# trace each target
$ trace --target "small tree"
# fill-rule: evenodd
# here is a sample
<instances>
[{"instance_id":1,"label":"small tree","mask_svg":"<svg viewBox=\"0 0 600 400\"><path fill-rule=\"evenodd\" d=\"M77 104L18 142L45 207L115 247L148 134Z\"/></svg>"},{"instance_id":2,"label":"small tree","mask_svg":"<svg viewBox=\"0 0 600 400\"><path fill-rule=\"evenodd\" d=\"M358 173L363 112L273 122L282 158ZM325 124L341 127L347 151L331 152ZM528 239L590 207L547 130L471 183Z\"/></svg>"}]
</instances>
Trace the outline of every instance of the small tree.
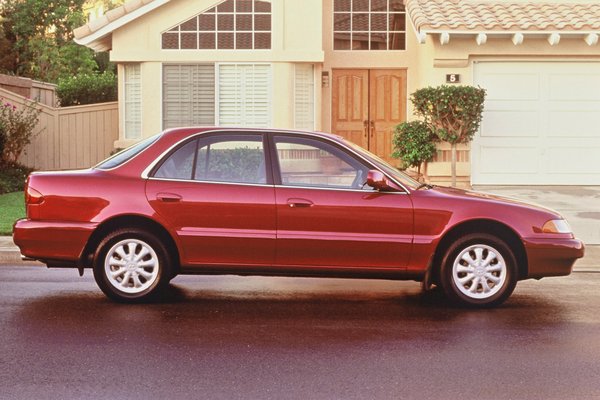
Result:
<instances>
[{"instance_id":1,"label":"small tree","mask_svg":"<svg viewBox=\"0 0 600 400\"><path fill-rule=\"evenodd\" d=\"M4 126L5 137L4 148L0 158L0 161L12 163L16 163L19 157L23 152L25 148L39 132L36 128L41 110L36 107L37 103L29 100L24 106L20 108L8 102L0 102L0 125Z\"/></svg>"},{"instance_id":2,"label":"small tree","mask_svg":"<svg viewBox=\"0 0 600 400\"><path fill-rule=\"evenodd\" d=\"M401 169L406 169L410 167L416 167L418 175L421 176L421 165L425 164L424 169L426 172L426 163L432 160L436 152L436 148L435 144L437 138L428 125L420 121L413 121L411 122L403 122L396 127L393 139L394 152L392 153L392 157L401 159L402 164Z\"/></svg>"},{"instance_id":3,"label":"small tree","mask_svg":"<svg viewBox=\"0 0 600 400\"><path fill-rule=\"evenodd\" d=\"M485 89L468 86L453 86L443 85L436 87L429 87L418 90L411 95L411 101L414 106L416 114L422 116L427 124L440 140L451 143L452 164L451 162L452 186L456 186L457 143L469 143L478 129L481 122L486 91Z\"/></svg>"}]
</instances>

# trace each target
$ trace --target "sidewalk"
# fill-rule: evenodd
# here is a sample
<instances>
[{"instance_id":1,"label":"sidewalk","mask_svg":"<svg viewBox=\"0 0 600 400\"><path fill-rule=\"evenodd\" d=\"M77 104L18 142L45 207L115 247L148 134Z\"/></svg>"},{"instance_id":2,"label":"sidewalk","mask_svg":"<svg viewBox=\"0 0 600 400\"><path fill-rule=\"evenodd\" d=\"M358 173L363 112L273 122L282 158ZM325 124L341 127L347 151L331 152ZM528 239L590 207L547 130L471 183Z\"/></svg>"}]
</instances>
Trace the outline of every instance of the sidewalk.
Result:
<instances>
[{"instance_id":1,"label":"sidewalk","mask_svg":"<svg viewBox=\"0 0 600 400\"><path fill-rule=\"evenodd\" d=\"M28 261L26 262L21 260L19 249L13 244L12 237L4 236L0 236L0 266L4 264L6 265L11 264L43 265L34 261ZM574 271L585 272L600 272L600 245L590 245L586 247L586 254L584 258L578 260L574 268Z\"/></svg>"}]
</instances>

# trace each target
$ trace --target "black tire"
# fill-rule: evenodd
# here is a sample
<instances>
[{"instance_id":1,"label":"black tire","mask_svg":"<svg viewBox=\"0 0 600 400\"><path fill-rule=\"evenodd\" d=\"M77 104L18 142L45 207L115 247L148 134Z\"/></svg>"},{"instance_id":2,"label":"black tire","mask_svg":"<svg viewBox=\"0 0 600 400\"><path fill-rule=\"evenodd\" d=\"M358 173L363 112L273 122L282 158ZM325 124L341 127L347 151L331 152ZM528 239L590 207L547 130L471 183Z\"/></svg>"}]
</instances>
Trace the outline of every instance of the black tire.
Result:
<instances>
[{"instance_id":1,"label":"black tire","mask_svg":"<svg viewBox=\"0 0 600 400\"><path fill-rule=\"evenodd\" d=\"M517 281L517 263L514 253L504 241L493 235L482 233L472 233L459 238L449 246L445 252L441 262L440 283L447 297L456 304L461 306L481 308L494 307L503 303L514 291Z\"/></svg>"},{"instance_id":2,"label":"black tire","mask_svg":"<svg viewBox=\"0 0 600 400\"><path fill-rule=\"evenodd\" d=\"M164 244L154 235L146 231L135 228L125 228L113 232L105 237L98 246L94 256L93 270L96 283L109 298L118 302L131 303L146 302L156 300L162 291L167 287L172 276L172 261ZM109 274L111 270L115 274Z\"/></svg>"}]
</instances>

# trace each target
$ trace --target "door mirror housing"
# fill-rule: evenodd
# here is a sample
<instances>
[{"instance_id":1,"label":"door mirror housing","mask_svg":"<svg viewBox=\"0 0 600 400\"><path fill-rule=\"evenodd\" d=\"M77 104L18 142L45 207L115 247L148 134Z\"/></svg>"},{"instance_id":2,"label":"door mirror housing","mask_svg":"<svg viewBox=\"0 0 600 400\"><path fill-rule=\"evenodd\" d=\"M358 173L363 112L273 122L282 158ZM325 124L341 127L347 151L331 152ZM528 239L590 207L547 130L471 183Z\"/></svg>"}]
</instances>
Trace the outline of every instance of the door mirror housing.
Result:
<instances>
[{"instance_id":1,"label":"door mirror housing","mask_svg":"<svg viewBox=\"0 0 600 400\"><path fill-rule=\"evenodd\" d=\"M377 170L369 170L367 174L367 184L377 190L381 191L385 191L394 190L394 189L390 184L388 180L382 172Z\"/></svg>"}]
</instances>

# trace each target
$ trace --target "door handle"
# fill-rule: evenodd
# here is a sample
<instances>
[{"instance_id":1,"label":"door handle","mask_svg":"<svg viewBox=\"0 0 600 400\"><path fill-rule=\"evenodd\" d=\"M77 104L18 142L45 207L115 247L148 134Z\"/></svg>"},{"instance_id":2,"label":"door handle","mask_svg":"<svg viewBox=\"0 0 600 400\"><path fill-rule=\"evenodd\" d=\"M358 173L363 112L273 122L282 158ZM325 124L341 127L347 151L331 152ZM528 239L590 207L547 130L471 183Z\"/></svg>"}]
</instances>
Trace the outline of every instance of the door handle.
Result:
<instances>
[{"instance_id":1,"label":"door handle","mask_svg":"<svg viewBox=\"0 0 600 400\"><path fill-rule=\"evenodd\" d=\"M291 198L287 200L287 204L288 204L290 208L308 208L313 206L314 204L310 200L298 198Z\"/></svg>"},{"instance_id":2,"label":"door handle","mask_svg":"<svg viewBox=\"0 0 600 400\"><path fill-rule=\"evenodd\" d=\"M161 192L156 195L157 200L164 202L178 202L182 200L182 196L172 193Z\"/></svg>"},{"instance_id":3,"label":"door handle","mask_svg":"<svg viewBox=\"0 0 600 400\"><path fill-rule=\"evenodd\" d=\"M372 119L370 122L370 137L372 138L374 135L375 127L375 123Z\"/></svg>"},{"instance_id":4,"label":"door handle","mask_svg":"<svg viewBox=\"0 0 600 400\"><path fill-rule=\"evenodd\" d=\"M363 122L364 130L364 137L367 138L369 129L369 122L368 120L364 120Z\"/></svg>"}]
</instances>

